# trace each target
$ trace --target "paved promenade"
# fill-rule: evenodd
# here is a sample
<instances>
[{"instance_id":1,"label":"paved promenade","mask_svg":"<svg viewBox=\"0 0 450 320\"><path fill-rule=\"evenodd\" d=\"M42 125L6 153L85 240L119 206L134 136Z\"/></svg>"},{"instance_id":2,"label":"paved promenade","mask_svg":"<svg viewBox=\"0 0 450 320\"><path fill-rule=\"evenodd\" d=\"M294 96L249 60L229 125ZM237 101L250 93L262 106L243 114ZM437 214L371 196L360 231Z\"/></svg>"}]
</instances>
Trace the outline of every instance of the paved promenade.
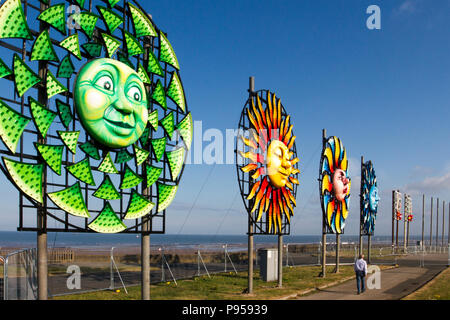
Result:
<instances>
[{"instance_id":1,"label":"paved promenade","mask_svg":"<svg viewBox=\"0 0 450 320\"><path fill-rule=\"evenodd\" d=\"M420 267L420 256L410 256L398 259L397 263L400 267L381 271L380 289L367 289L364 293L357 295L355 278L335 286L323 289L319 289L308 295L295 297L295 299L302 300L397 300L402 298L420 288L447 267L448 259L448 253L443 254L429 254L425 256L424 267Z\"/></svg>"}]
</instances>

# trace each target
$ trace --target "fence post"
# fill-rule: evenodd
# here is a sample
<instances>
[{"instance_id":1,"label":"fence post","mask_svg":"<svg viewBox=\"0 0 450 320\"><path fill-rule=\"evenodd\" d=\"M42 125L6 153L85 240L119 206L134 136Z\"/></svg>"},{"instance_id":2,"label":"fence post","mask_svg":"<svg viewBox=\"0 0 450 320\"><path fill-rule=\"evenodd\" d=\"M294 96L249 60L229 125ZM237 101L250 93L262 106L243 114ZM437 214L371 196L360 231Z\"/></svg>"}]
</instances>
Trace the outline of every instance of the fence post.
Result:
<instances>
[{"instance_id":1,"label":"fence post","mask_svg":"<svg viewBox=\"0 0 450 320\"><path fill-rule=\"evenodd\" d=\"M114 280L113 263L113 253L114 247L112 247L110 251L110 290L114 290Z\"/></svg>"}]
</instances>

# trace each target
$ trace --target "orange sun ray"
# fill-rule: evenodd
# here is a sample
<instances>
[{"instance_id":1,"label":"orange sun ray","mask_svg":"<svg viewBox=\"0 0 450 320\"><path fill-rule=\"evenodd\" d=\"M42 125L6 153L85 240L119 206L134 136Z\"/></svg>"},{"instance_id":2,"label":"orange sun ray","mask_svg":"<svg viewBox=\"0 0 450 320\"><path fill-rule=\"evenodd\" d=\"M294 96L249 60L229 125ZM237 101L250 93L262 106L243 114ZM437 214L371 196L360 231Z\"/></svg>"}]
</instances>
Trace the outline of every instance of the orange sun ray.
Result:
<instances>
[{"instance_id":1,"label":"orange sun ray","mask_svg":"<svg viewBox=\"0 0 450 320\"><path fill-rule=\"evenodd\" d=\"M248 139L244 137L241 135L240 137L243 143L251 148L256 150L258 147L256 142L250 139Z\"/></svg>"},{"instance_id":2,"label":"orange sun ray","mask_svg":"<svg viewBox=\"0 0 450 320\"><path fill-rule=\"evenodd\" d=\"M260 97L258 95L257 98L257 103L259 111L260 114L264 124L267 125L267 122L264 110L263 109Z\"/></svg>"},{"instance_id":3,"label":"orange sun ray","mask_svg":"<svg viewBox=\"0 0 450 320\"><path fill-rule=\"evenodd\" d=\"M251 211L252 214L256 209L258 206L260 202L263 197L264 193L266 190L268 183L267 177L265 177L262 181L261 186L256 196L254 205Z\"/></svg>"},{"instance_id":4,"label":"orange sun ray","mask_svg":"<svg viewBox=\"0 0 450 320\"><path fill-rule=\"evenodd\" d=\"M292 148L296 138L296 136L293 136L291 140L287 146L289 150L290 149Z\"/></svg>"},{"instance_id":5,"label":"orange sun ray","mask_svg":"<svg viewBox=\"0 0 450 320\"><path fill-rule=\"evenodd\" d=\"M247 198L249 200L250 200L255 196L257 189L258 191L259 186L261 183L261 181L257 181L253 186L250 193L249 194Z\"/></svg>"},{"instance_id":6,"label":"orange sun ray","mask_svg":"<svg viewBox=\"0 0 450 320\"><path fill-rule=\"evenodd\" d=\"M251 163L247 165L246 166L241 168L242 171L246 173L256 169L258 166L258 165L254 163Z\"/></svg>"}]
</instances>

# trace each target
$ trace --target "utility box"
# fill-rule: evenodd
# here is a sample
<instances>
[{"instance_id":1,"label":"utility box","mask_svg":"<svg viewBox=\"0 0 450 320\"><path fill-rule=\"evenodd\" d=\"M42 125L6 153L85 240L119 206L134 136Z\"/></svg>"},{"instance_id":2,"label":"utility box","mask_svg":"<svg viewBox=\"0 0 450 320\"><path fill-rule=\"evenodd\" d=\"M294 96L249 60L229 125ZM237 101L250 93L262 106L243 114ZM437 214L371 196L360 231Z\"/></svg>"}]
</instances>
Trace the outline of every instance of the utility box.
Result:
<instances>
[{"instance_id":1,"label":"utility box","mask_svg":"<svg viewBox=\"0 0 450 320\"><path fill-rule=\"evenodd\" d=\"M278 280L278 249L259 249L259 258L260 276L262 280L267 282L272 281Z\"/></svg>"}]
</instances>

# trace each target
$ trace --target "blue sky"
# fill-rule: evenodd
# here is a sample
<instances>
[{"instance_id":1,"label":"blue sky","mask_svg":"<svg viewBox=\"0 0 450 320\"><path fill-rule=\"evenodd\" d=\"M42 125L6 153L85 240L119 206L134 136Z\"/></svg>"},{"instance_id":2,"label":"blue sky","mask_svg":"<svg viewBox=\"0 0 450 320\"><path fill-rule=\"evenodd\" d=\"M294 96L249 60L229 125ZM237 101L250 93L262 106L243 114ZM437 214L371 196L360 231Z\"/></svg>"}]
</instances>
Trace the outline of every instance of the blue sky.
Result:
<instances>
[{"instance_id":1,"label":"blue sky","mask_svg":"<svg viewBox=\"0 0 450 320\"><path fill-rule=\"evenodd\" d=\"M350 159L350 175L352 179L352 196L345 234L358 234L360 157L373 161L381 194L381 200L375 233L390 234L391 202L391 189L399 189L412 195L414 215L421 216L422 194L426 194L426 209L431 195L450 202L450 175L449 146L450 85L450 0L399 0L385 1L342 0L330 1L223 1L172 1L167 0L155 2L141 2L159 28L166 32L177 54L188 103L195 121L202 121L203 132L211 128L224 130L237 128L241 110L247 98L248 78L254 75L257 89L268 89L276 93L291 116L300 160L301 176L296 208L291 228L291 235L321 234L321 213L317 182L323 128L342 139ZM247 229L247 219L237 183L235 166L223 164L210 165L191 164L186 167L177 197L167 212L167 233L174 234L244 234ZM13 186L1 188L5 219L2 230L14 230L17 226L17 196ZM368 30L366 8L373 3L381 8L381 30ZM417 234L421 232L420 218L411 225L411 232Z\"/></svg>"}]
</instances>

